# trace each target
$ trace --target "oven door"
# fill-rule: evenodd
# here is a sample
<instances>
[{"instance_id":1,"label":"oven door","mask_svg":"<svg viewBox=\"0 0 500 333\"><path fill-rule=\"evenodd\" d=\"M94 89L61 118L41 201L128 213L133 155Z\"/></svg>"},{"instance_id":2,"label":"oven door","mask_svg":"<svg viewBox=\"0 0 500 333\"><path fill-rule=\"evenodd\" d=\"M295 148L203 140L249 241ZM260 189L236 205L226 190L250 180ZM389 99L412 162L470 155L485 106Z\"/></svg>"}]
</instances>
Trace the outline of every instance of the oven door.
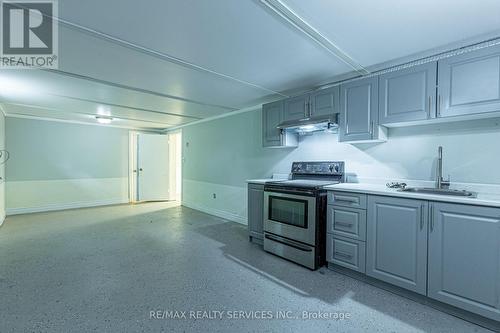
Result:
<instances>
[{"instance_id":1,"label":"oven door","mask_svg":"<svg viewBox=\"0 0 500 333\"><path fill-rule=\"evenodd\" d=\"M316 233L316 197L304 195L280 192L264 191L264 231L270 233L310 245L315 247Z\"/></svg>"}]
</instances>

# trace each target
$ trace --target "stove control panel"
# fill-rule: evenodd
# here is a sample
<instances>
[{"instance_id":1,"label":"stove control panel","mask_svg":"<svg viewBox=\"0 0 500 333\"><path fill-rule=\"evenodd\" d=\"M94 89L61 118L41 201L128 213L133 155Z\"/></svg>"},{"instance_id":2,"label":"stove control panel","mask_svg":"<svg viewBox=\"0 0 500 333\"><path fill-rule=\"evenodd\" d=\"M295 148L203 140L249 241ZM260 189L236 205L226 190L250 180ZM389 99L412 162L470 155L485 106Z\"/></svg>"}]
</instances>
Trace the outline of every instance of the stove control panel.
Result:
<instances>
[{"instance_id":1,"label":"stove control panel","mask_svg":"<svg viewBox=\"0 0 500 333\"><path fill-rule=\"evenodd\" d=\"M292 174L298 174L321 175L340 175L344 173L344 162L294 162L292 165Z\"/></svg>"}]
</instances>

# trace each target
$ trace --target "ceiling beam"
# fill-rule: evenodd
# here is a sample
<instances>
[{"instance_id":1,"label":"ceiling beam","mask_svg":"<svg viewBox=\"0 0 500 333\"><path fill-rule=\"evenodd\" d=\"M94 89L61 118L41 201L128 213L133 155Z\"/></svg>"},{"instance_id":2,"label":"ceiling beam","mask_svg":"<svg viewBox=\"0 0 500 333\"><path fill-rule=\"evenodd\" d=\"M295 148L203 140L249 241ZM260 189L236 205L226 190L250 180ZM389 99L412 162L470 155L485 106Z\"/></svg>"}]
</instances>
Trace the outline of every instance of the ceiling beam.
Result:
<instances>
[{"instance_id":1,"label":"ceiling beam","mask_svg":"<svg viewBox=\"0 0 500 333\"><path fill-rule=\"evenodd\" d=\"M205 118L195 121L189 122L185 124L178 125L165 129L164 133L178 130L188 126L196 125L198 124L207 122L240 114L252 111L257 111L262 109L262 104L258 104L253 106L230 112L223 114Z\"/></svg>"},{"instance_id":2,"label":"ceiling beam","mask_svg":"<svg viewBox=\"0 0 500 333\"><path fill-rule=\"evenodd\" d=\"M283 97L289 97L282 93L245 80L239 79L230 75L221 73L216 71L188 61L168 54L166 53L157 51L122 39L84 26L79 25L63 19L55 18L57 21L66 26L92 35L119 45L147 55L152 56L165 61L176 64L195 71L207 73L212 75L258 89L270 93L280 95Z\"/></svg>"},{"instance_id":3,"label":"ceiling beam","mask_svg":"<svg viewBox=\"0 0 500 333\"><path fill-rule=\"evenodd\" d=\"M150 113L160 114L160 115L176 117L184 118L188 118L196 120L202 119L202 118L194 116L185 115L181 115L176 113L165 112L154 110L149 109L130 106L113 103L98 101L90 99L76 97L56 94L51 93L47 93L48 95L63 98L74 100L96 104L105 105L107 106L123 108Z\"/></svg>"},{"instance_id":4,"label":"ceiling beam","mask_svg":"<svg viewBox=\"0 0 500 333\"><path fill-rule=\"evenodd\" d=\"M188 68L195 71L202 72L248 86L270 93L279 95L283 97L290 97L277 91L245 80L239 79L233 76L219 72L174 56L166 53L157 51L152 49L111 35L64 19L60 17L50 16L50 18L69 28L92 35L99 38L113 43L156 58ZM28 9L21 4L16 3L15 6L19 8ZM42 15L49 16L43 13Z\"/></svg>"},{"instance_id":5,"label":"ceiling beam","mask_svg":"<svg viewBox=\"0 0 500 333\"><path fill-rule=\"evenodd\" d=\"M195 100L162 93L154 91L141 88L134 87L122 84L104 80L92 77L60 70L52 69L41 68L40 70L74 78L88 81L105 85L128 90L151 95L171 99L179 100L184 102L191 103L199 105L212 107L224 109L231 111L239 110L238 108L225 106L214 104L207 103Z\"/></svg>"},{"instance_id":6,"label":"ceiling beam","mask_svg":"<svg viewBox=\"0 0 500 333\"><path fill-rule=\"evenodd\" d=\"M56 117L58 116L51 116L49 117L23 113L14 112L10 112L5 108L9 105L22 107L26 107L34 109L38 109L57 112L58 113L65 112L60 110L52 108L35 105L26 104L18 103L3 103L0 108L6 117L36 119L48 121L54 121L72 123L95 125L100 125L95 123L76 120L61 118ZM111 115L112 119L142 123L146 123L158 125L164 127L155 130L163 131L167 128L173 126L172 124L161 121L162 122L125 117L121 116ZM89 116L91 119L99 115L97 114L81 112L71 112L69 115L73 114L78 115ZM108 126L115 127L132 129L147 128L147 127L122 126L118 125L106 125Z\"/></svg>"},{"instance_id":7,"label":"ceiling beam","mask_svg":"<svg viewBox=\"0 0 500 333\"><path fill-rule=\"evenodd\" d=\"M369 71L353 59L330 40L301 17L290 8L281 0L260 0L260 2L285 21L307 37L315 42L356 71L362 75L369 74Z\"/></svg>"},{"instance_id":8,"label":"ceiling beam","mask_svg":"<svg viewBox=\"0 0 500 333\"><path fill-rule=\"evenodd\" d=\"M125 129L132 130L138 130L145 131L143 130L159 133L164 133L164 129L151 128L145 127L125 126L110 124L105 124L107 125L102 124L89 122L70 120L58 118L49 117L41 117L29 115L17 114L11 114L7 113L6 117L13 118L29 119L53 122L66 123L83 125L96 126L115 128Z\"/></svg>"}]
</instances>

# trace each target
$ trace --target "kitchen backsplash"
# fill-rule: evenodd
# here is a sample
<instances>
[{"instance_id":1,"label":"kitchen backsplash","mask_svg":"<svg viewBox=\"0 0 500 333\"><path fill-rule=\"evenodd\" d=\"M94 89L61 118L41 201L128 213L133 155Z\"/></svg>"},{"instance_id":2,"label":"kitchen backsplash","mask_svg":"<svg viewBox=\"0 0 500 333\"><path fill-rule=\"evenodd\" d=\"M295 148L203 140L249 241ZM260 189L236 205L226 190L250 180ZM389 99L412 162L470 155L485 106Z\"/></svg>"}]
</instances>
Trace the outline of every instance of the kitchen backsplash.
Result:
<instances>
[{"instance_id":1,"label":"kitchen backsplash","mask_svg":"<svg viewBox=\"0 0 500 333\"><path fill-rule=\"evenodd\" d=\"M252 111L183 128L184 152L184 178L200 181L233 186L243 186L246 179L270 177L274 173L286 174L290 172L291 162L301 160L345 160L347 175L353 177L385 180L390 179L405 179L429 181L435 179L437 148L441 145L444 149L444 177L451 175L451 182L471 183L500 184L500 173L496 172L500 163L500 128L498 119L492 119L432 125L397 128L389 129L389 139L386 143L352 145L337 142L337 134L318 133L300 138L299 147L294 149L279 149L261 148L261 111ZM221 165L221 161L230 161L225 165ZM186 148L186 141L191 144Z\"/></svg>"}]
</instances>

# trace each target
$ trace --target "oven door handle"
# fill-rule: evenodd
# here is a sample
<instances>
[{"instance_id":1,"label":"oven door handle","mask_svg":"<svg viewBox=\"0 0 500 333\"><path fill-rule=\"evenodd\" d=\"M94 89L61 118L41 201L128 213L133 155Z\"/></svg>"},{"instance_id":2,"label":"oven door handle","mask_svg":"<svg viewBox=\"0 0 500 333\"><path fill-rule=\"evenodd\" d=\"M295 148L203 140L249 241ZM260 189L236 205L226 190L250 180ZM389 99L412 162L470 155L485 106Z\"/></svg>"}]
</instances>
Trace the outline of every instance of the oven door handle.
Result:
<instances>
[{"instance_id":1,"label":"oven door handle","mask_svg":"<svg viewBox=\"0 0 500 333\"><path fill-rule=\"evenodd\" d=\"M308 190L300 190L286 189L268 186L264 188L264 192L284 194L289 194L302 196L315 197L316 195L314 191Z\"/></svg>"},{"instance_id":2,"label":"oven door handle","mask_svg":"<svg viewBox=\"0 0 500 333\"><path fill-rule=\"evenodd\" d=\"M269 239L269 240L273 241L292 247L305 252L312 252L312 249L301 244L297 242L286 239L281 237L268 234L265 234L265 238Z\"/></svg>"}]
</instances>

